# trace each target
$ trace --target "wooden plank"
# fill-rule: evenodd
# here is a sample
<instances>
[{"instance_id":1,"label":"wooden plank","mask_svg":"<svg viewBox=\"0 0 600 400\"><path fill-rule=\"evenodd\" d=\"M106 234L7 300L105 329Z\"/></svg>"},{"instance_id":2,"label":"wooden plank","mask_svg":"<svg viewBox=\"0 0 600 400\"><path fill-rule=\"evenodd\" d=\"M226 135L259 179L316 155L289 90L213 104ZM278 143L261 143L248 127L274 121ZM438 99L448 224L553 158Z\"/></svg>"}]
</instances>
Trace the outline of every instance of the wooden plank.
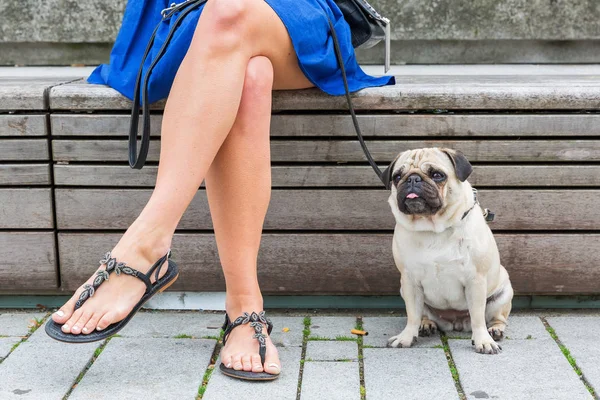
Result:
<instances>
[{"instance_id":1,"label":"wooden plank","mask_svg":"<svg viewBox=\"0 0 600 400\"><path fill-rule=\"evenodd\" d=\"M0 139L0 161L44 160L49 160L48 143L48 139Z\"/></svg>"},{"instance_id":2,"label":"wooden plank","mask_svg":"<svg viewBox=\"0 0 600 400\"><path fill-rule=\"evenodd\" d=\"M50 166L47 164L0 164L0 185L50 185Z\"/></svg>"},{"instance_id":3,"label":"wooden plank","mask_svg":"<svg viewBox=\"0 0 600 400\"><path fill-rule=\"evenodd\" d=\"M561 186L584 187L600 187L600 165L476 165L469 181L472 185L489 187L522 186L552 187ZM272 187L377 187L382 185L370 166L272 166ZM158 166L149 165L140 170L134 170L125 165L94 165L73 164L69 165L54 165L54 177L56 185L75 186L105 186L154 187Z\"/></svg>"},{"instance_id":4,"label":"wooden plank","mask_svg":"<svg viewBox=\"0 0 600 400\"><path fill-rule=\"evenodd\" d=\"M600 140L461 140L393 140L389 141L375 140L368 140L367 145L375 160L379 162L389 162L400 152L410 149L429 147L446 147L461 150L471 161L484 162L567 162L571 161L588 162L600 160ZM323 141L313 141L277 140L271 142L271 152L272 162L346 162L367 161L357 140ZM121 140L53 140L53 153L55 161L124 161L128 160L127 141ZM148 156L148 161L157 161L159 156L160 141L152 141Z\"/></svg>"},{"instance_id":5,"label":"wooden plank","mask_svg":"<svg viewBox=\"0 0 600 400\"><path fill-rule=\"evenodd\" d=\"M53 232L0 232L0 277L0 290L46 290L58 287L56 264L56 255L54 237Z\"/></svg>"},{"instance_id":6,"label":"wooden plank","mask_svg":"<svg viewBox=\"0 0 600 400\"><path fill-rule=\"evenodd\" d=\"M420 136L447 137L460 136L487 137L502 136L528 137L533 136L600 136L600 115L593 114L459 114L412 114L408 115L359 115L358 117L363 135L381 137L398 136L403 137ZM280 115L274 114L271 121L271 137L342 136L355 136L350 115ZM51 119L53 136L128 136L130 116L121 114L108 115L104 114L52 114ZM160 136L162 115L152 115L151 136Z\"/></svg>"},{"instance_id":7,"label":"wooden plank","mask_svg":"<svg viewBox=\"0 0 600 400\"><path fill-rule=\"evenodd\" d=\"M353 94L354 105L357 110L432 110L439 109L454 110L458 109L487 110L592 110L600 108L600 100L597 95L600 90L600 77L592 75L553 76L549 75L530 76L516 75L461 76L450 73L446 75L429 76L425 75L406 75L398 76L396 85L364 89ZM50 109L55 110L129 110L132 103L113 89L100 85L91 85L84 83L71 83L54 87L50 90ZM344 96L328 96L318 89L275 91L273 95L273 111L300 110L347 110L347 105ZM154 109L163 109L164 100L153 105Z\"/></svg>"},{"instance_id":8,"label":"wooden plank","mask_svg":"<svg viewBox=\"0 0 600 400\"><path fill-rule=\"evenodd\" d=\"M267 294L337 294L354 295L359 294L398 295L399 275L394 264L391 253L392 234L385 234L264 234L260 250L258 271L261 288ZM600 292L600 234L495 234L502 260L511 275L511 280L517 294L591 294ZM174 258L180 267L180 279L172 286L173 290L225 291L223 275L219 263L213 234L176 234L173 241ZM97 269L97 259L116 244L120 234L67 234L63 233L58 235L61 254L61 276L64 288L69 291L75 290Z\"/></svg>"},{"instance_id":9,"label":"wooden plank","mask_svg":"<svg viewBox=\"0 0 600 400\"><path fill-rule=\"evenodd\" d=\"M46 129L45 115L0 115L0 136L43 136L47 134Z\"/></svg>"},{"instance_id":10,"label":"wooden plank","mask_svg":"<svg viewBox=\"0 0 600 400\"><path fill-rule=\"evenodd\" d=\"M272 197L264 228L282 230L371 230L394 229L394 220L387 201L389 194L386 190L292 190L278 189L272 191ZM591 211L596 209L600 190L506 190L488 189L480 191L480 200L482 205L496 212L497 220L491 225L494 229L517 230L592 230L600 228L600 213ZM134 220L150 197L151 190L143 189L56 189L56 209L59 229L126 229ZM205 193L202 189L197 194L179 224L179 229L213 229Z\"/></svg>"},{"instance_id":11,"label":"wooden plank","mask_svg":"<svg viewBox=\"0 0 600 400\"><path fill-rule=\"evenodd\" d=\"M53 228L51 189L0 189L0 229L40 229Z\"/></svg>"}]
</instances>

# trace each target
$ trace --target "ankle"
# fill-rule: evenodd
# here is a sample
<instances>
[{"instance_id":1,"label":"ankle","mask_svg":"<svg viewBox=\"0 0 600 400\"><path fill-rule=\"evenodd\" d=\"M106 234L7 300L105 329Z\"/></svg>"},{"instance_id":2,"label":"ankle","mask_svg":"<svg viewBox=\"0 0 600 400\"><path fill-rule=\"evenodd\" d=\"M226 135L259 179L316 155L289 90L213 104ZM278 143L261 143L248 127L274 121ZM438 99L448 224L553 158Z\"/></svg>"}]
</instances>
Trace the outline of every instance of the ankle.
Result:
<instances>
[{"instance_id":1,"label":"ankle","mask_svg":"<svg viewBox=\"0 0 600 400\"><path fill-rule=\"evenodd\" d=\"M130 261L131 265L142 269L146 266L150 267L152 265L169 251L172 239L172 233L162 231L160 228L155 228L147 225L142 221L136 220L130 227L115 247L113 253L115 257L130 257L130 254L135 254L137 259ZM124 258L123 261L128 262Z\"/></svg>"},{"instance_id":2,"label":"ankle","mask_svg":"<svg viewBox=\"0 0 600 400\"><path fill-rule=\"evenodd\" d=\"M228 292L226 299L226 310L230 318L234 319L241 315L245 312L250 313L255 312L257 313L264 310L263 304L263 300L262 296L259 291L258 293L247 295L230 295Z\"/></svg>"}]
</instances>

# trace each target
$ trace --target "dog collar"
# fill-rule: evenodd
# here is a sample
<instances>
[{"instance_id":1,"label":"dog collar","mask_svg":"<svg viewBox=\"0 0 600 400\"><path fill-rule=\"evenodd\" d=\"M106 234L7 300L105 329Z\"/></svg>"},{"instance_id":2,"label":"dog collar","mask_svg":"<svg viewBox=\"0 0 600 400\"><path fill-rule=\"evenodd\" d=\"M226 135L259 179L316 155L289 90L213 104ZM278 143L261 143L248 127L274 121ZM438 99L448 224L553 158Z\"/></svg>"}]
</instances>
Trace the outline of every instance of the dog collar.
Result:
<instances>
[{"instance_id":1,"label":"dog collar","mask_svg":"<svg viewBox=\"0 0 600 400\"><path fill-rule=\"evenodd\" d=\"M464 220L473 208L479 203L477 195L477 190L476 188L472 188L474 200L474 202L473 206L464 213L461 219L462 220ZM492 222L495 218L495 213L486 208L483 213L484 219L485 217L486 222Z\"/></svg>"}]
</instances>

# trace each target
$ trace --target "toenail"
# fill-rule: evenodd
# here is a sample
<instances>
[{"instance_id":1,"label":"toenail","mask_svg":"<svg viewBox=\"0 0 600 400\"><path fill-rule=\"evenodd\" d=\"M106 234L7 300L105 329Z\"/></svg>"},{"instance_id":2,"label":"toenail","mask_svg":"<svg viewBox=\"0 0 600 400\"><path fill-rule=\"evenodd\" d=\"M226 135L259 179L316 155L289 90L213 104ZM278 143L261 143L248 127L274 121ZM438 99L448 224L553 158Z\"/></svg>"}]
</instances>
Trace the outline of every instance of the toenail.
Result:
<instances>
[{"instance_id":1,"label":"toenail","mask_svg":"<svg viewBox=\"0 0 600 400\"><path fill-rule=\"evenodd\" d=\"M231 363L227 363L229 364L226 364L226 368L231 368Z\"/></svg>"},{"instance_id":2,"label":"toenail","mask_svg":"<svg viewBox=\"0 0 600 400\"><path fill-rule=\"evenodd\" d=\"M66 325L63 325L62 329L64 330L68 330L69 329L69 325L65 324Z\"/></svg>"},{"instance_id":3,"label":"toenail","mask_svg":"<svg viewBox=\"0 0 600 400\"><path fill-rule=\"evenodd\" d=\"M61 310L57 311L56 310L55 315L56 315L60 317L63 317L64 316L64 312Z\"/></svg>"},{"instance_id":4,"label":"toenail","mask_svg":"<svg viewBox=\"0 0 600 400\"><path fill-rule=\"evenodd\" d=\"M74 331L78 331L80 328L77 326L73 326L72 330Z\"/></svg>"},{"instance_id":5,"label":"toenail","mask_svg":"<svg viewBox=\"0 0 600 400\"><path fill-rule=\"evenodd\" d=\"M99 331L103 330L105 328L98 326L96 329Z\"/></svg>"},{"instance_id":6,"label":"toenail","mask_svg":"<svg viewBox=\"0 0 600 400\"><path fill-rule=\"evenodd\" d=\"M268 365L269 367L278 369L279 371L280 367L276 364L272 363Z\"/></svg>"},{"instance_id":7,"label":"toenail","mask_svg":"<svg viewBox=\"0 0 600 400\"><path fill-rule=\"evenodd\" d=\"M88 331L88 329L84 327L82 330L83 332L87 333Z\"/></svg>"}]
</instances>

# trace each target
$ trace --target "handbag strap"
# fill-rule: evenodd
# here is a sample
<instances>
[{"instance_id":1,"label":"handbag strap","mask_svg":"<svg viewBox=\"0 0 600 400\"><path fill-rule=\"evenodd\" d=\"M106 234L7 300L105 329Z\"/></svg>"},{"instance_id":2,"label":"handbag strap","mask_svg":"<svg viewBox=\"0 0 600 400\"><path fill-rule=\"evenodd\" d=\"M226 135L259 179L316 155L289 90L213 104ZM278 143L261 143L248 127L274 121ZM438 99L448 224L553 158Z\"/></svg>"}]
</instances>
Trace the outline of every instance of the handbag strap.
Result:
<instances>
[{"instance_id":1,"label":"handbag strap","mask_svg":"<svg viewBox=\"0 0 600 400\"><path fill-rule=\"evenodd\" d=\"M144 166L149 149L151 125L149 109L148 94L148 88L149 78L154 68L160 59L164 54L168 45L181 22L189 13L207 1L208 0L188 0L178 5L174 5L162 11L163 18L154 30L151 36L141 61L136 80L135 91L132 108L129 135L129 164L131 168L140 169ZM157 54L150 65L142 81L144 63L152 48L158 30L163 22L172 17L175 13L181 11L181 13L174 22ZM138 152L137 138L138 134L140 103L140 89L142 89L141 100L141 106L143 115L141 144Z\"/></svg>"},{"instance_id":2,"label":"handbag strap","mask_svg":"<svg viewBox=\"0 0 600 400\"><path fill-rule=\"evenodd\" d=\"M355 113L349 88L347 78L344 62L336 32L333 24L330 18L328 17L329 24L334 47L335 54L339 65L342 76L348 108L352 118L353 123L358 139L366 158L380 180L388 190L391 188L391 165L382 171L377 165L372 156L363 138L359 123Z\"/></svg>"}]
</instances>

